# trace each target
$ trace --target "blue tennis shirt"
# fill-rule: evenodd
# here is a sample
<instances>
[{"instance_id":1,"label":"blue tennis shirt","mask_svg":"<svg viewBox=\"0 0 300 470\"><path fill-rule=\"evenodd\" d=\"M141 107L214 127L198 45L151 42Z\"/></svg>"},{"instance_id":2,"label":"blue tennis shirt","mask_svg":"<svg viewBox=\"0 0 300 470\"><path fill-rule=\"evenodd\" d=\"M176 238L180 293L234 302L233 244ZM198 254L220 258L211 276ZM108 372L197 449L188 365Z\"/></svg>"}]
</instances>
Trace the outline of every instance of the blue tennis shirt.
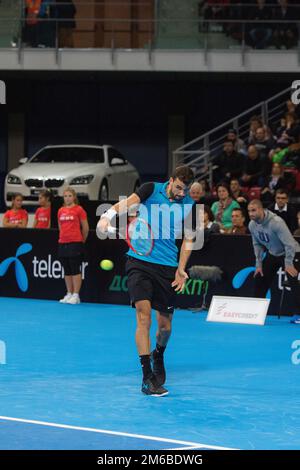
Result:
<instances>
[{"instance_id":1,"label":"blue tennis shirt","mask_svg":"<svg viewBox=\"0 0 300 470\"><path fill-rule=\"evenodd\" d=\"M151 227L152 232L154 236L154 245L150 254L146 256L142 256L136 253L131 249L127 252L128 256L147 262L151 263L177 267L178 263L178 249L176 245L176 239L182 237L183 239L183 222L190 213L194 204L193 199L188 195L178 201L170 201L166 191L169 182L164 183L145 183L140 189L147 185L153 187L152 193L145 199L141 199L141 203L139 207L139 217L146 221ZM139 190L136 191L140 198Z\"/></svg>"}]
</instances>

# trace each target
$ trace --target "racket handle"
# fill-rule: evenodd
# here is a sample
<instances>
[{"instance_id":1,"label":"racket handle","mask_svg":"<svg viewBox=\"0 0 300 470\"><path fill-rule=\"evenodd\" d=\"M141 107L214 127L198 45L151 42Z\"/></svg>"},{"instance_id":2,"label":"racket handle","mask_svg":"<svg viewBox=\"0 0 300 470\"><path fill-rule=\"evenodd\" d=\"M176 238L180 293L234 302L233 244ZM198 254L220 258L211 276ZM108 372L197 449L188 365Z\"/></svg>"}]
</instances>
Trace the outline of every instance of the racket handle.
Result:
<instances>
[{"instance_id":1,"label":"racket handle","mask_svg":"<svg viewBox=\"0 0 300 470\"><path fill-rule=\"evenodd\" d=\"M103 236L106 234L115 234L117 231L116 227L110 226L110 225L108 226L106 231L101 230L99 226L99 221L96 227L96 233L98 237L98 238L103 239Z\"/></svg>"}]
</instances>

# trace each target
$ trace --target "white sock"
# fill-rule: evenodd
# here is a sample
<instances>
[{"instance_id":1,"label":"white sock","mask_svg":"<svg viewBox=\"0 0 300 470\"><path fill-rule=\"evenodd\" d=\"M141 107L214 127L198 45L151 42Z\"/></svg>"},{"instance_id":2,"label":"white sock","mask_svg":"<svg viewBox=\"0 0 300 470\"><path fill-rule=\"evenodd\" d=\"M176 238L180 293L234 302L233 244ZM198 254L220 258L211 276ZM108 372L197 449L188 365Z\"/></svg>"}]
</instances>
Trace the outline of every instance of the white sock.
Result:
<instances>
[{"instance_id":1,"label":"white sock","mask_svg":"<svg viewBox=\"0 0 300 470\"><path fill-rule=\"evenodd\" d=\"M73 296L79 297L79 294L77 293L73 293Z\"/></svg>"}]
</instances>

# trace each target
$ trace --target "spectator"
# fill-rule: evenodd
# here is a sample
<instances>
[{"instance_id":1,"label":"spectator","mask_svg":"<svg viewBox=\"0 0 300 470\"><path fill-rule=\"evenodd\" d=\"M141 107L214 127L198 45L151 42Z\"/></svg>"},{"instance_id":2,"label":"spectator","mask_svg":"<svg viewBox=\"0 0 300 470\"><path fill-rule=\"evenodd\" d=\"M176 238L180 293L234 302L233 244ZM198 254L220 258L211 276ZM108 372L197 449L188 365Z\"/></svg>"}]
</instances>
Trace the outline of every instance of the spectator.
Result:
<instances>
[{"instance_id":1,"label":"spectator","mask_svg":"<svg viewBox=\"0 0 300 470\"><path fill-rule=\"evenodd\" d=\"M10 210L6 211L3 217L3 227L8 228L26 228L28 223L28 214L26 210L22 208L23 198L22 194L18 193L12 196L12 205Z\"/></svg>"},{"instance_id":2,"label":"spectator","mask_svg":"<svg viewBox=\"0 0 300 470\"><path fill-rule=\"evenodd\" d=\"M51 204L52 194L49 190L45 190L40 192L39 197L39 203L40 207L36 210L34 219L33 228L44 229L49 229L51 225Z\"/></svg>"},{"instance_id":3,"label":"spectator","mask_svg":"<svg viewBox=\"0 0 300 470\"><path fill-rule=\"evenodd\" d=\"M287 143L294 143L299 141L300 129L300 127L297 116L294 112L289 112L287 113L286 114L286 128L285 133L287 134L289 142Z\"/></svg>"},{"instance_id":4,"label":"spectator","mask_svg":"<svg viewBox=\"0 0 300 470\"><path fill-rule=\"evenodd\" d=\"M271 19L271 10L266 4L265 0L256 0L257 5L253 9L250 18L252 20L259 21L256 23L251 23L249 33L252 47L256 49L262 49L266 48L269 44L272 36L272 29L270 24L263 22Z\"/></svg>"},{"instance_id":5,"label":"spectator","mask_svg":"<svg viewBox=\"0 0 300 470\"><path fill-rule=\"evenodd\" d=\"M240 0L230 0L230 6L228 14L228 19L235 21L232 23L228 23L226 26L226 33L237 41L242 42L243 38L243 24L235 22L238 20L243 21L247 20L249 16L248 11L249 7L242 4Z\"/></svg>"},{"instance_id":6,"label":"spectator","mask_svg":"<svg viewBox=\"0 0 300 470\"><path fill-rule=\"evenodd\" d=\"M197 198L194 192L194 197L190 196L198 203L211 206L212 203L216 201L216 197L211 194L211 192L209 184L207 180L202 180L197 183L200 185L201 189L195 190L198 192L198 196ZM199 198L199 192L201 191L201 194Z\"/></svg>"},{"instance_id":7,"label":"spectator","mask_svg":"<svg viewBox=\"0 0 300 470\"><path fill-rule=\"evenodd\" d=\"M283 116L280 120L280 125L276 128L275 135L277 139L278 140L286 129L286 118L284 117Z\"/></svg>"},{"instance_id":8,"label":"spectator","mask_svg":"<svg viewBox=\"0 0 300 470\"><path fill-rule=\"evenodd\" d=\"M239 181L240 180L232 178L230 182L230 190L235 200L240 204L247 204L248 202L248 197L242 190L239 183Z\"/></svg>"},{"instance_id":9,"label":"spectator","mask_svg":"<svg viewBox=\"0 0 300 470\"><path fill-rule=\"evenodd\" d=\"M244 161L244 157L240 154L235 151L233 142L230 140L225 140L223 147L223 152L215 159L214 163L217 167L214 171L213 178L215 183L222 181L229 182L231 178L235 177L237 178L241 176L243 171Z\"/></svg>"},{"instance_id":10,"label":"spectator","mask_svg":"<svg viewBox=\"0 0 300 470\"><path fill-rule=\"evenodd\" d=\"M251 186L249 187L258 186L263 187L265 182L265 174L266 168L264 160L260 158L260 155L255 145L250 145L248 148L248 155L245 162L244 172L241 178L241 182L242 186Z\"/></svg>"},{"instance_id":11,"label":"spectator","mask_svg":"<svg viewBox=\"0 0 300 470\"><path fill-rule=\"evenodd\" d=\"M204 205L204 228L205 232L207 229L207 233L218 233L220 232L220 228L218 223L215 222L215 218L211 208L207 205Z\"/></svg>"},{"instance_id":12,"label":"spectator","mask_svg":"<svg viewBox=\"0 0 300 470\"><path fill-rule=\"evenodd\" d=\"M73 30L75 29L76 25L74 18L76 14L76 8L72 0L56 0L56 9L58 22L58 46L61 48L65 47L68 48L74 48Z\"/></svg>"},{"instance_id":13,"label":"spectator","mask_svg":"<svg viewBox=\"0 0 300 470\"><path fill-rule=\"evenodd\" d=\"M297 226L298 228L294 231L293 235L299 237L300 237L300 211L298 211L297 214Z\"/></svg>"},{"instance_id":14,"label":"spectator","mask_svg":"<svg viewBox=\"0 0 300 470\"><path fill-rule=\"evenodd\" d=\"M297 10L292 7L287 0L278 0L279 6L275 9L274 14L274 19L277 23L273 29L273 43L277 49L284 48L289 49L296 46L298 38L297 30L297 26L296 22L292 23L294 21L298 19ZM290 23L281 23L281 21L290 21Z\"/></svg>"},{"instance_id":15,"label":"spectator","mask_svg":"<svg viewBox=\"0 0 300 470\"><path fill-rule=\"evenodd\" d=\"M217 192L218 200L213 204L211 208L214 215L216 221L220 226L221 233L232 227L232 223L231 214L233 209L240 207L238 202L234 200L229 188L229 186L225 183L221 183L217 185Z\"/></svg>"},{"instance_id":16,"label":"spectator","mask_svg":"<svg viewBox=\"0 0 300 470\"><path fill-rule=\"evenodd\" d=\"M293 233L297 226L297 223L295 211L292 206L289 202L289 198L287 192L282 189L277 189L275 196L275 202L269 208L270 212L271 211L283 219L286 223L291 232Z\"/></svg>"},{"instance_id":17,"label":"spectator","mask_svg":"<svg viewBox=\"0 0 300 470\"><path fill-rule=\"evenodd\" d=\"M266 186L262 190L261 195L261 199L263 202L267 202L271 203L274 199L275 192L279 189L287 190L291 182L289 178L285 175L283 166L279 163L273 163L272 167L272 171L270 176L266 178Z\"/></svg>"},{"instance_id":18,"label":"spectator","mask_svg":"<svg viewBox=\"0 0 300 470\"><path fill-rule=\"evenodd\" d=\"M246 235L248 232L247 228L245 224L245 216L243 210L240 208L237 208L233 209L231 217L232 217L232 227L225 233L229 234Z\"/></svg>"},{"instance_id":19,"label":"spectator","mask_svg":"<svg viewBox=\"0 0 300 470\"><path fill-rule=\"evenodd\" d=\"M248 146L254 143L255 143L255 135L257 128L262 127L263 127L263 123L261 119L257 116L255 115L250 118L250 124L248 142L247 140Z\"/></svg>"},{"instance_id":20,"label":"spectator","mask_svg":"<svg viewBox=\"0 0 300 470\"><path fill-rule=\"evenodd\" d=\"M24 6L25 6L24 16L25 18L25 22L23 26L22 37L23 35L23 41L27 44L32 47L38 47L38 42L39 23L38 19L40 14L41 4L42 0L25 0Z\"/></svg>"},{"instance_id":21,"label":"spectator","mask_svg":"<svg viewBox=\"0 0 300 470\"><path fill-rule=\"evenodd\" d=\"M296 114L298 121L300 117L300 106L293 103L291 99L288 99L286 103L287 108L287 112L291 112ZM300 9L299 7L299 11L300 13Z\"/></svg>"},{"instance_id":22,"label":"spectator","mask_svg":"<svg viewBox=\"0 0 300 470\"><path fill-rule=\"evenodd\" d=\"M55 22L52 20L56 17L55 10L55 0L42 0L40 8L39 17L41 20L38 24L38 47L50 47L55 48Z\"/></svg>"},{"instance_id":23,"label":"spectator","mask_svg":"<svg viewBox=\"0 0 300 470\"><path fill-rule=\"evenodd\" d=\"M283 127L282 126L280 130L283 132L279 136L277 141L277 145L281 147L285 147L292 143L298 142L300 133L300 127L298 122L297 115L293 112L288 112L285 116L285 128Z\"/></svg>"},{"instance_id":24,"label":"spectator","mask_svg":"<svg viewBox=\"0 0 300 470\"><path fill-rule=\"evenodd\" d=\"M228 132L226 139L226 140L234 142L233 143L235 152L244 154L246 151L245 142L241 139L238 137L237 132L235 129L229 129Z\"/></svg>"},{"instance_id":25,"label":"spectator","mask_svg":"<svg viewBox=\"0 0 300 470\"><path fill-rule=\"evenodd\" d=\"M267 158L269 154L271 149L275 148L275 142L273 138L268 138L266 134L266 130L264 127L260 127L256 129L255 134L254 144L257 149L259 152L261 157L263 158Z\"/></svg>"},{"instance_id":26,"label":"spectator","mask_svg":"<svg viewBox=\"0 0 300 470\"><path fill-rule=\"evenodd\" d=\"M211 20L219 20L223 19L227 17L227 10L226 6L230 4L230 0L205 0L207 1L202 1L198 7L202 8L202 13L204 17L204 19Z\"/></svg>"},{"instance_id":27,"label":"spectator","mask_svg":"<svg viewBox=\"0 0 300 470\"><path fill-rule=\"evenodd\" d=\"M214 215L211 209L208 205L204 205L204 246L206 246L209 241L212 234L215 234L220 233L220 228L219 224L215 222L215 220Z\"/></svg>"},{"instance_id":28,"label":"spectator","mask_svg":"<svg viewBox=\"0 0 300 470\"><path fill-rule=\"evenodd\" d=\"M199 182L194 182L191 186L190 191L190 195L193 200L197 203L200 203L200 199L202 198L203 194L203 188L201 183Z\"/></svg>"}]
</instances>

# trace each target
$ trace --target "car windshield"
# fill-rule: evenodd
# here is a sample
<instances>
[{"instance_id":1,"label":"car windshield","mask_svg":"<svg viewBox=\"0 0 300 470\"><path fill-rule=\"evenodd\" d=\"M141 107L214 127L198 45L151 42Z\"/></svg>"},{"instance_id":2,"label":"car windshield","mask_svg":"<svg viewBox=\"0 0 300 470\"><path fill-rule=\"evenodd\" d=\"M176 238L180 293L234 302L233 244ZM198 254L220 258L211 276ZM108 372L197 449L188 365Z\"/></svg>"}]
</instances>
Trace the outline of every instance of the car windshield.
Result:
<instances>
[{"instance_id":1,"label":"car windshield","mask_svg":"<svg viewBox=\"0 0 300 470\"><path fill-rule=\"evenodd\" d=\"M90 147L83 148L81 147L56 147L52 148L47 148L41 151L34 157L30 161L30 163L104 163L104 154L103 149L100 148L98 149Z\"/></svg>"}]
</instances>

